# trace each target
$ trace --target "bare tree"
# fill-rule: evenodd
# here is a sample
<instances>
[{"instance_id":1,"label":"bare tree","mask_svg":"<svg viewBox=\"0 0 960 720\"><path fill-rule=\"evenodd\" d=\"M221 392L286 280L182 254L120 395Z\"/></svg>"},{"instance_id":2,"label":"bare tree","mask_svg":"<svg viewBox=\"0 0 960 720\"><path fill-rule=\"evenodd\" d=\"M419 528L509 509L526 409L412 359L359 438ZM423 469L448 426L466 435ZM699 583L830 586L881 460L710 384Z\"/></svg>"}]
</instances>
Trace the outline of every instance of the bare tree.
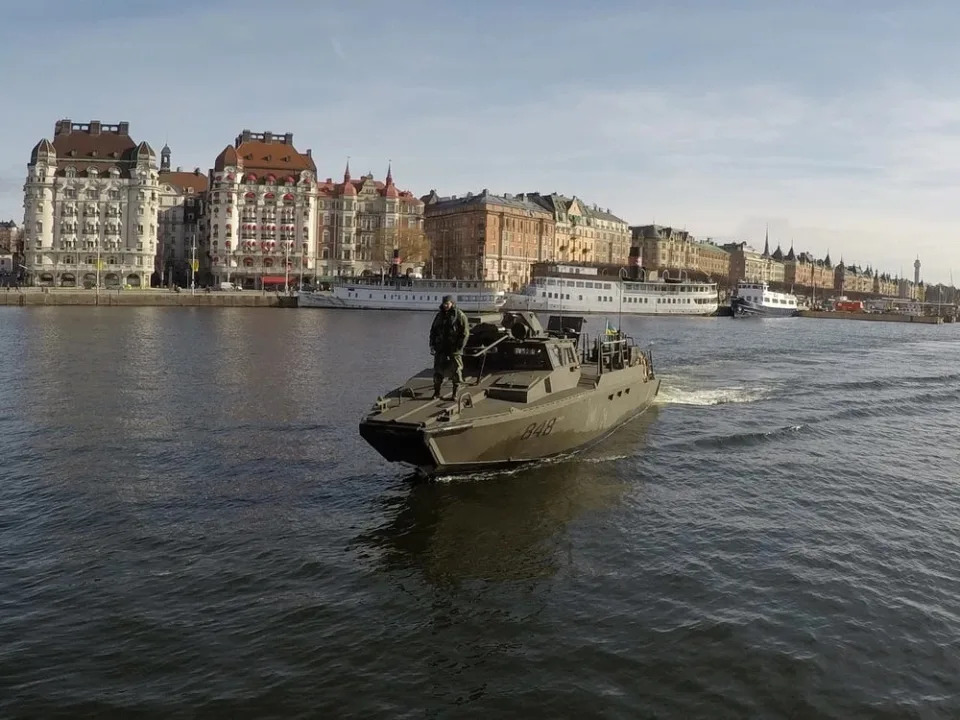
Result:
<instances>
[{"instance_id":1,"label":"bare tree","mask_svg":"<svg viewBox=\"0 0 960 720\"><path fill-rule=\"evenodd\" d=\"M425 263L430 256L430 243L422 229L414 228L392 227L394 228L380 228L375 231L372 242L371 260L390 263L393 257L393 251L397 248L402 263Z\"/></svg>"}]
</instances>

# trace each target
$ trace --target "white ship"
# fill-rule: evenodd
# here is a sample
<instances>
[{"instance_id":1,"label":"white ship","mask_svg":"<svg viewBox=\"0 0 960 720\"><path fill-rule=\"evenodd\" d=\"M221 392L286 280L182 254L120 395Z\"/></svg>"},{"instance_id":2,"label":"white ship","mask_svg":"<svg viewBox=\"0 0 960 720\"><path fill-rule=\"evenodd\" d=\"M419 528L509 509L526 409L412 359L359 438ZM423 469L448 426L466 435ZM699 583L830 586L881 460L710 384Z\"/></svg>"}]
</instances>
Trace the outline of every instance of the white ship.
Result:
<instances>
[{"instance_id":1,"label":"white ship","mask_svg":"<svg viewBox=\"0 0 960 720\"><path fill-rule=\"evenodd\" d=\"M787 317L795 315L798 309L797 298L794 294L771 291L767 282L752 282L740 280L731 301L731 309L734 317Z\"/></svg>"},{"instance_id":2,"label":"white ship","mask_svg":"<svg viewBox=\"0 0 960 720\"><path fill-rule=\"evenodd\" d=\"M482 312L497 311L503 306L505 294L494 281L437 279L418 279L405 277L381 279L376 277L336 282L329 291L299 292L298 297L298 307L323 308L436 311L445 295L451 295L455 298L457 306L466 312Z\"/></svg>"},{"instance_id":3,"label":"white ship","mask_svg":"<svg viewBox=\"0 0 960 720\"><path fill-rule=\"evenodd\" d=\"M692 315L706 316L715 314L718 308L718 293L716 283L663 279L651 280L637 267L636 278L631 279L626 269L621 269L619 277L601 276L598 268L587 265L558 265L550 265L544 273L535 275L521 293L507 293L504 310L529 310L537 312L568 312L577 314Z\"/></svg>"}]
</instances>

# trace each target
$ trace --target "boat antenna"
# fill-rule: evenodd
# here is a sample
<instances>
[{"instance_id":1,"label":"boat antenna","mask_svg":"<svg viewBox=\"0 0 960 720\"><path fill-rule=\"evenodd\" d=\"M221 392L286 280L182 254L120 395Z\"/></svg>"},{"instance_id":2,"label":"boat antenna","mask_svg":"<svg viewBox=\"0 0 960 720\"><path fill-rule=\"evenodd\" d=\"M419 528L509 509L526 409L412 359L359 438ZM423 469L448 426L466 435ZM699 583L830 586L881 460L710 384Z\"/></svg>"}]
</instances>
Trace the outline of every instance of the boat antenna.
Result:
<instances>
[{"instance_id":1,"label":"boat antenna","mask_svg":"<svg viewBox=\"0 0 960 720\"><path fill-rule=\"evenodd\" d=\"M622 331L622 305L624 288L623 287L623 281L617 283L618 293L618 326L617 330L619 335Z\"/></svg>"}]
</instances>

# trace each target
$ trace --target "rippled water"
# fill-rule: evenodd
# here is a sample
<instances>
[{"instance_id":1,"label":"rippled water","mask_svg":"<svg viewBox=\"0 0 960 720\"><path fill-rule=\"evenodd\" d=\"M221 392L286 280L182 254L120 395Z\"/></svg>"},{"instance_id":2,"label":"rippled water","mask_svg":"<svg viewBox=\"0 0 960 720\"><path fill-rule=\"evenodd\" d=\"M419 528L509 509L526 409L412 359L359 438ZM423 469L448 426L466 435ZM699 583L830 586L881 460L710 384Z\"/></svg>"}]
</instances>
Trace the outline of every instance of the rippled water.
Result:
<instances>
[{"instance_id":1,"label":"rippled water","mask_svg":"<svg viewBox=\"0 0 960 720\"><path fill-rule=\"evenodd\" d=\"M436 484L411 484L358 439L356 423L375 395L429 361L425 340L429 315L311 310L8 308L0 311L0 717L279 717L932 718L960 716L960 504L958 461L960 328L806 320L631 319L624 325L651 347L664 384L659 405L577 461Z\"/></svg>"}]
</instances>

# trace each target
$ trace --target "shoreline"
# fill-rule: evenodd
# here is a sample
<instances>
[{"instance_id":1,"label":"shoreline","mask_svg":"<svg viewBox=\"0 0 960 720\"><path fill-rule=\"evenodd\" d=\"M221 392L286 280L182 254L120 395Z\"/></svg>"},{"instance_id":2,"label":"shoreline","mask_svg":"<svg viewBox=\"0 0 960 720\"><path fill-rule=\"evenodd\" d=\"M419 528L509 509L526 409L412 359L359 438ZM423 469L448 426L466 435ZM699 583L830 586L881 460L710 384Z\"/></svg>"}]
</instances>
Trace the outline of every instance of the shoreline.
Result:
<instances>
[{"instance_id":1,"label":"shoreline","mask_svg":"<svg viewBox=\"0 0 960 720\"><path fill-rule=\"evenodd\" d=\"M60 289L49 291L43 288L0 288L0 306L105 306L128 307L244 307L295 308L299 305L297 297L256 291L242 292L199 292L193 294L187 289L178 293L166 290L102 290L98 293L91 290L70 291Z\"/></svg>"}]
</instances>

